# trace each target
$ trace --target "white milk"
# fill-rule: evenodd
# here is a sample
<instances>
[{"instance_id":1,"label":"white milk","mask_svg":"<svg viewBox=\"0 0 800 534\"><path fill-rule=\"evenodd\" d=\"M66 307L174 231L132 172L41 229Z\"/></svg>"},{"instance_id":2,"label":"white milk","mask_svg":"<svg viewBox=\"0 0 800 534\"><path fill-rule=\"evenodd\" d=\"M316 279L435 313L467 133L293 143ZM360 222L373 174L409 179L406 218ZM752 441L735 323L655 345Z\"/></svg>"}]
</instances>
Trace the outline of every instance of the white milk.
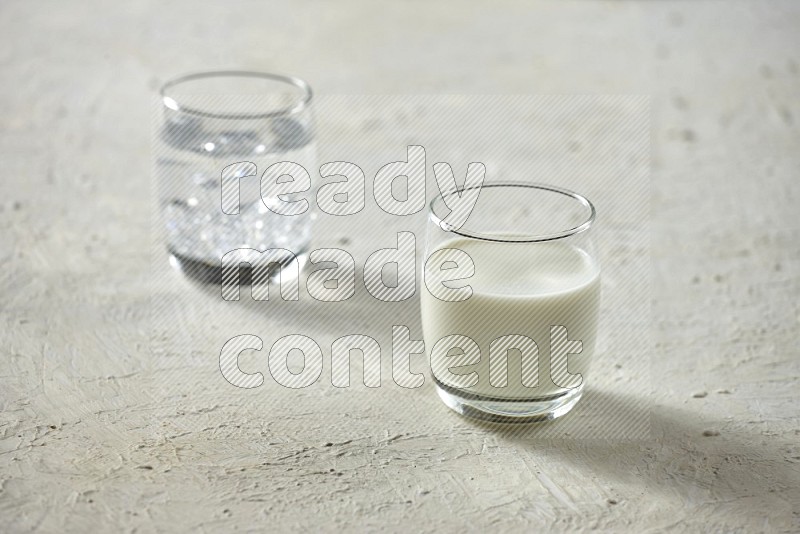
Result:
<instances>
[{"instance_id":1,"label":"white milk","mask_svg":"<svg viewBox=\"0 0 800 534\"><path fill-rule=\"evenodd\" d=\"M453 333L468 336L476 342L481 352L479 363L451 370L455 375L478 371L478 384L459 390L465 393L512 399L530 399L568 392L566 388L556 386L550 378L550 325L566 326L569 340L582 340L582 351L578 354L570 354L553 363L554 370L568 362L569 373L582 375L585 383L588 367L594 355L600 287L598 265L584 252L566 243L509 243L456 239L440 244L437 249L450 248L462 249L475 263L475 274L466 280L447 283L452 287L470 285L474 292L469 299L459 302L445 302L434 297L423 285L421 293L421 313L425 346L429 355L438 340ZM493 370L508 378L506 387L494 387L490 382L489 350L492 340L510 334L519 334L533 339L538 347L538 387L524 387L520 350L508 351L507 374L495 364ZM524 379L531 384L532 359L528 358ZM436 362L431 362L434 373L441 378ZM458 356L438 361L453 363ZM500 350L497 355L502 356L507 350ZM562 385L571 385L557 379Z\"/></svg>"}]
</instances>

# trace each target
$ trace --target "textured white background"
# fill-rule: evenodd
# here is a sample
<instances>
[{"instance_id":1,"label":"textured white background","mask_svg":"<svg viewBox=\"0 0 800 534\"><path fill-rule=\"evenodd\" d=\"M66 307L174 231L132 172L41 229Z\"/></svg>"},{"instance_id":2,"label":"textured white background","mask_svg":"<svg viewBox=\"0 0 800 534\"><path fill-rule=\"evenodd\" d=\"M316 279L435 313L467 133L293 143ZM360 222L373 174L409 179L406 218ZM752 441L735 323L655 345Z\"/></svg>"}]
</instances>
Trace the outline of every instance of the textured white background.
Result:
<instances>
[{"instance_id":1,"label":"textured white background","mask_svg":"<svg viewBox=\"0 0 800 534\"><path fill-rule=\"evenodd\" d=\"M149 531L287 528L531 529L796 531L800 526L800 458L798 412L800 260L798 213L800 153L800 5L790 2L582 2L462 4L342 2L249 3L143 2L112 8L101 3L5 2L1 8L0 158L4 166L0 220L2 355L0 362L0 516L3 531ZM180 355L151 354L150 97L161 81L177 73L233 66L291 73L310 79L320 93L631 93L652 95L653 349L652 439L635 443L533 440L472 425L443 410L428 386L408 398L408 406L368 406L356 416L315 399L264 392L245 401L208 394L202 384L221 380L203 343ZM316 312L327 333L351 329L334 313ZM619 410L635 413L650 406L619 396ZM292 314L264 319L291 331ZM303 401L317 409L298 413ZM176 385L168 377L193 377Z\"/></svg>"}]
</instances>

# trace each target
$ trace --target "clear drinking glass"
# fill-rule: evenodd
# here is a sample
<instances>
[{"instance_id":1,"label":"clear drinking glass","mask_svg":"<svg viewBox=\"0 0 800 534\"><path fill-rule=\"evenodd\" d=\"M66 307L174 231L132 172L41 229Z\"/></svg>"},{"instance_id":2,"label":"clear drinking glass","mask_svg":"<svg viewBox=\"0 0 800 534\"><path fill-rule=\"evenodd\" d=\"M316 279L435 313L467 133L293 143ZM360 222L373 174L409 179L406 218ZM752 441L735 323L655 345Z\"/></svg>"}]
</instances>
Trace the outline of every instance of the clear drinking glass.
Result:
<instances>
[{"instance_id":1,"label":"clear drinking glass","mask_svg":"<svg viewBox=\"0 0 800 534\"><path fill-rule=\"evenodd\" d=\"M589 366L594 356L600 292L600 274L593 243L594 206L585 197L568 190L544 184L507 182L483 184L471 215L459 229L447 222L449 193L437 196L430 204L424 271L426 288L421 292L421 314L425 345L429 353L433 378L437 392L446 405L460 414L498 422L521 422L554 419L570 411L581 398Z\"/></svg>"},{"instance_id":2,"label":"clear drinking glass","mask_svg":"<svg viewBox=\"0 0 800 534\"><path fill-rule=\"evenodd\" d=\"M168 81L161 90L163 117L155 150L160 205L171 263L189 276L210 282L220 280L221 259L227 252L240 248L258 249L283 248L291 251L302 265L308 253L313 211L291 216L278 214L269 209L270 199L261 197L260 176L273 164L284 161L294 162L309 170L316 170L313 118L311 112L312 93L308 83L296 78L266 73L235 71L221 71L193 74ZM226 167L232 184L238 182L238 207L234 193L222 189L223 171ZM280 195L283 201L292 201L300 194ZM244 284L250 280L250 269L242 269Z\"/></svg>"}]
</instances>

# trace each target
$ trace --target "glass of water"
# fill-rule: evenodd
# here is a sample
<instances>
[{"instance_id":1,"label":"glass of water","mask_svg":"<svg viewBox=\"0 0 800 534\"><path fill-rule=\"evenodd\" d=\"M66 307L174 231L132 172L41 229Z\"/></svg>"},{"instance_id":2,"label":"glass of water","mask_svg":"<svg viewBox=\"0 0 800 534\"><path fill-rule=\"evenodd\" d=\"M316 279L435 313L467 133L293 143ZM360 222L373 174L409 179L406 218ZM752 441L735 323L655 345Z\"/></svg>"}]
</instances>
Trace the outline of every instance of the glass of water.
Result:
<instances>
[{"instance_id":1,"label":"glass of water","mask_svg":"<svg viewBox=\"0 0 800 534\"><path fill-rule=\"evenodd\" d=\"M221 71L192 74L171 80L160 89L162 117L155 147L155 155L159 201L166 243L172 265L191 277L207 282L219 282L221 278L221 259L227 252L243 248L260 250L279 248L291 251L302 267L308 253L313 212L309 210L295 215L279 214L269 208L270 199L262 196L260 178L265 170L279 162L293 162L308 170L316 169L313 117L311 111L312 92L308 83L296 78L274 74L239 71ZM251 269L243 269L242 283L250 282ZM282 202L289 202L300 193L279 196Z\"/></svg>"},{"instance_id":2,"label":"glass of water","mask_svg":"<svg viewBox=\"0 0 800 534\"><path fill-rule=\"evenodd\" d=\"M448 222L448 197L467 193L443 193L430 204L424 272L426 289L421 292L421 315L424 339L437 392L445 404L460 414L497 422L523 422L553 419L570 411L580 399L595 348L600 291L600 271L595 252L592 229L596 208L583 196L568 190L544 184L504 182L486 183L479 189L477 202L467 221L458 228Z\"/></svg>"}]
</instances>

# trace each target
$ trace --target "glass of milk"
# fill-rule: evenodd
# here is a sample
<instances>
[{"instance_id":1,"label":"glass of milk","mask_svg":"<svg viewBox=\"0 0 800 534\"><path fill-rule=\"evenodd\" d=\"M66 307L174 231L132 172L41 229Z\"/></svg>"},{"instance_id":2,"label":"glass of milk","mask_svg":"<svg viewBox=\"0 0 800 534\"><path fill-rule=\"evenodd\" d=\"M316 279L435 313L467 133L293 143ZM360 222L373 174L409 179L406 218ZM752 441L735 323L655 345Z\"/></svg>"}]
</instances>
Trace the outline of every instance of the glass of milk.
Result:
<instances>
[{"instance_id":1,"label":"glass of milk","mask_svg":"<svg viewBox=\"0 0 800 534\"><path fill-rule=\"evenodd\" d=\"M436 390L446 405L460 414L498 422L524 422L553 419L570 411L580 399L594 355L600 291L600 271L594 248L592 227L596 216L594 205L581 194L550 185L516 182L486 183L480 189L477 201L465 223L456 228L458 221L448 219L453 192L439 195L430 203L421 305L423 334Z\"/></svg>"},{"instance_id":2,"label":"glass of milk","mask_svg":"<svg viewBox=\"0 0 800 534\"><path fill-rule=\"evenodd\" d=\"M302 265L308 252L313 211L294 216L281 215L268 209L269 199L261 197L260 177L270 165L283 161L297 163L311 173L316 170L313 118L311 112L312 91L308 84L299 78L267 73L240 71L219 71L192 74L168 81L160 90L161 120L153 150L164 236L171 263L190 277L210 282L219 282L221 278L221 259L226 253L239 248L265 249L280 248L290 250ZM252 277L249 268L243 269L245 284ZM285 201L296 200L297 195L283 195Z\"/></svg>"}]
</instances>

